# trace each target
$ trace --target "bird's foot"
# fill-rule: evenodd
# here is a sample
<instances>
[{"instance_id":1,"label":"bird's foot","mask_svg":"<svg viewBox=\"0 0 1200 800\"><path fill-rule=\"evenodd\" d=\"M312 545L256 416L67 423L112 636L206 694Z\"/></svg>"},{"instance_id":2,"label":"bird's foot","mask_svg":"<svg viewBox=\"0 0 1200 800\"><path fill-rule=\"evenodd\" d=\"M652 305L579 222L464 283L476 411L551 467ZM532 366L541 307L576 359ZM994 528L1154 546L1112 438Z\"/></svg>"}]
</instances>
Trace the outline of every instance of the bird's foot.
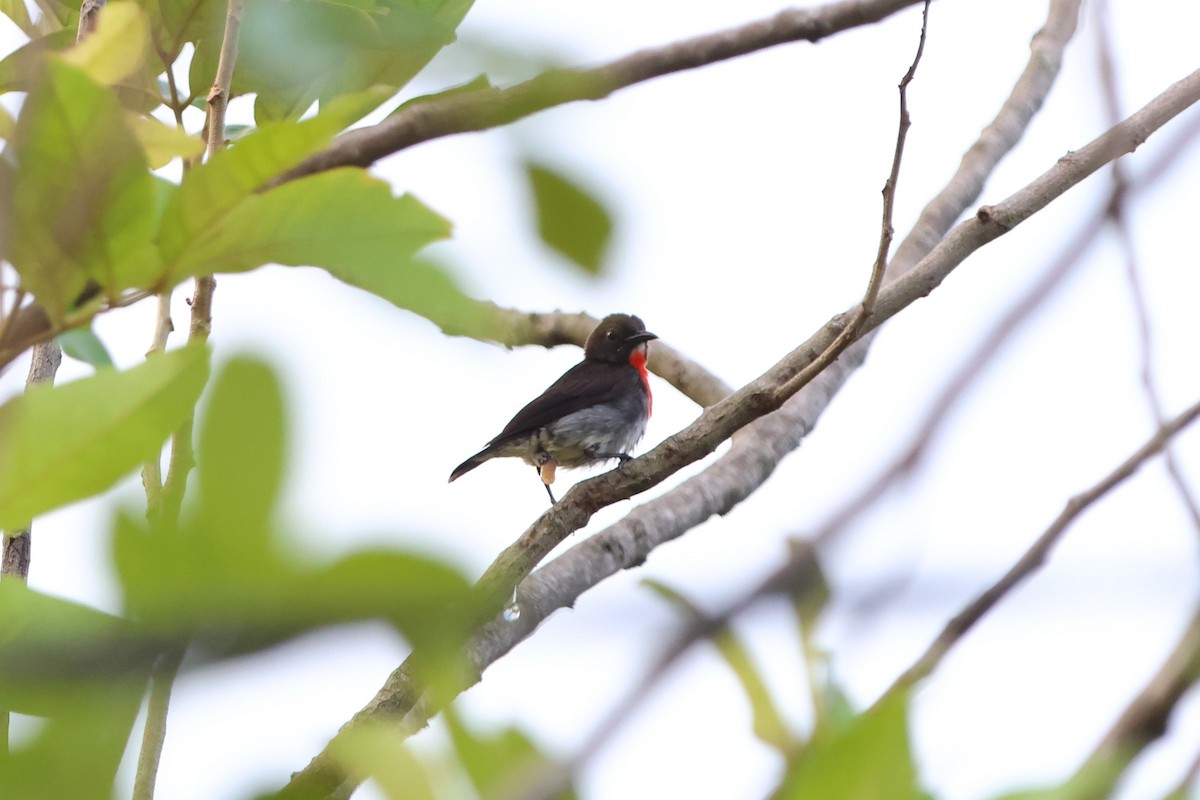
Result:
<instances>
[{"instance_id":1,"label":"bird's foot","mask_svg":"<svg viewBox=\"0 0 1200 800\"><path fill-rule=\"evenodd\" d=\"M619 459L621 466L634 458L627 453L619 452L603 452L596 449L587 450L588 457L595 460Z\"/></svg>"}]
</instances>

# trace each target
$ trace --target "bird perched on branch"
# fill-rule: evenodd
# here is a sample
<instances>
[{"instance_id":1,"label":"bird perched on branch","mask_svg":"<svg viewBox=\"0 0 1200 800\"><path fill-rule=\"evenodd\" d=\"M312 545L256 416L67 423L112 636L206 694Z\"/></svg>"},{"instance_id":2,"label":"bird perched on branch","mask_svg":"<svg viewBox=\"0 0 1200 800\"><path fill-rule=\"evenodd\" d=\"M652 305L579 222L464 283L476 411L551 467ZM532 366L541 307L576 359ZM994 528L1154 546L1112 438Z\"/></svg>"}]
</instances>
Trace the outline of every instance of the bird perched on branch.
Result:
<instances>
[{"instance_id":1,"label":"bird perched on branch","mask_svg":"<svg viewBox=\"0 0 1200 800\"><path fill-rule=\"evenodd\" d=\"M622 463L632 458L629 452L643 436L653 406L646 368L648 342L657 338L636 315L614 314L605 317L586 340L583 361L571 368L539 396L519 411L498 435L481 450L454 469L449 478L451 482L490 459L500 457L517 457L536 467L553 505L555 499L551 488L557 467L572 468L618 458Z\"/></svg>"}]
</instances>

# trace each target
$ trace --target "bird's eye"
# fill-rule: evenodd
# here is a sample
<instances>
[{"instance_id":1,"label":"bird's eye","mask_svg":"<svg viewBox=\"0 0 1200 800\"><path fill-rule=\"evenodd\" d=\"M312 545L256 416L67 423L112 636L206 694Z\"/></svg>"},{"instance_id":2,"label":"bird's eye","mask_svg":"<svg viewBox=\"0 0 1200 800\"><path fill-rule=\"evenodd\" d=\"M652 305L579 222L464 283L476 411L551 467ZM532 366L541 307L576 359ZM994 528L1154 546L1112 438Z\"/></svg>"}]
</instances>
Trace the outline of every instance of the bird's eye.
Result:
<instances>
[{"instance_id":1,"label":"bird's eye","mask_svg":"<svg viewBox=\"0 0 1200 800\"><path fill-rule=\"evenodd\" d=\"M614 339L616 338L616 334L614 330L611 330L607 331L606 335L608 339Z\"/></svg>"}]
</instances>

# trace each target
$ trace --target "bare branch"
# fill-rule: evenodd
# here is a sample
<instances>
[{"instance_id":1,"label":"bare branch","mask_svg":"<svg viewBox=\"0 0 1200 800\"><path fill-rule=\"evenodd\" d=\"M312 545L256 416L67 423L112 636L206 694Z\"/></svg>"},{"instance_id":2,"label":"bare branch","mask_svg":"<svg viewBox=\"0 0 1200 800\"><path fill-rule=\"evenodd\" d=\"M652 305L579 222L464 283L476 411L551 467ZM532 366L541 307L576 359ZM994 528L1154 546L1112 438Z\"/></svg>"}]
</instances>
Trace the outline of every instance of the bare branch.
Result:
<instances>
[{"instance_id":1,"label":"bare branch","mask_svg":"<svg viewBox=\"0 0 1200 800\"><path fill-rule=\"evenodd\" d=\"M865 357L869 335L777 410L740 429L727 453L696 476L632 511L623 520L583 541L526 580L518 594L522 615L512 623L496 620L483 627L466 649L473 676L460 687L465 690L483 670L528 635L554 610L572 605L579 595L613 573L642 563L650 551L717 514L723 514L754 492L808 433L847 378ZM1047 21L1031 43L1031 58L999 112L968 151L950 182L924 209L915 228L901 244L887 274L889 278L909 271L935 246L957 218L977 198L987 175L1014 145L1051 88L1060 66L1062 50L1075 31L1079 0L1052 0ZM423 727L436 710L428 704L407 663L396 670L370 703L342 729L379 716L400 717L400 730L409 734ZM335 792L338 787L352 784L325 750L292 779L288 789Z\"/></svg>"},{"instance_id":2,"label":"bare branch","mask_svg":"<svg viewBox=\"0 0 1200 800\"><path fill-rule=\"evenodd\" d=\"M913 79L924 51L928 22L929 1L925 0L919 42L915 57L898 86L900 107L898 128L891 169L883 190L883 206L880 238L876 257L864 296L859 306L852 311L850 321L825 351L779 388L778 393L785 399L792 396L838 358L859 336L876 303L888 263L888 257L894 234L892 219L899 174L907 132L911 124L907 103L907 88Z\"/></svg>"},{"instance_id":3,"label":"bare branch","mask_svg":"<svg viewBox=\"0 0 1200 800\"><path fill-rule=\"evenodd\" d=\"M0 578L14 578L21 581L27 581L31 559L31 523L24 528L4 534L2 562L0 566ZM57 341L52 340L33 347L31 364L26 383L27 391L36 386L53 384L62 359L62 351Z\"/></svg>"},{"instance_id":4,"label":"bare branch","mask_svg":"<svg viewBox=\"0 0 1200 800\"><path fill-rule=\"evenodd\" d=\"M706 410L695 422L643 455L610 472L576 484L559 503L537 520L514 545L503 552L480 580L478 587L488 602L500 606L516 584L564 537L586 524L596 510L654 486L679 469L704 457L736 430L783 405L780 388L827 349L845 327L844 315L830 321L804 343L756 380ZM862 327L865 334L939 285L968 255L1007 232L1116 157L1131 151L1158 127L1200 99L1200 70L1174 85L1123 122L1059 163L1000 204L982 207L976 217L961 223L908 273L884 287L879 294L877 310Z\"/></svg>"},{"instance_id":5,"label":"bare branch","mask_svg":"<svg viewBox=\"0 0 1200 800\"><path fill-rule=\"evenodd\" d=\"M166 733L166 723L171 692L186 650L185 644L173 646L159 654L152 672L147 715L138 762L133 793L134 800L153 800L157 775ZM193 445L194 410L173 437L167 480L158 489L159 471L157 459L144 470L143 478L147 491L147 515L160 535L165 535L177 526L188 474L195 465ZM226 20L216 75L208 97L208 112L206 122L206 157L210 158L224 147L225 116L233 73L237 58L240 28L244 13L244 0L228 0ZM196 277L194 293L191 299L189 342L206 340L211 332L213 295L217 281L211 276ZM165 347L167 336L173 327L169 315L171 292L167 290L159 295L155 332L151 353Z\"/></svg>"},{"instance_id":6,"label":"bare branch","mask_svg":"<svg viewBox=\"0 0 1200 800\"><path fill-rule=\"evenodd\" d=\"M1160 669L1126 708L1079 769L1078 774L1092 773L1110 775L1109 789L1121 773L1120 767L1128 765L1148 746L1165 733L1169 717L1184 693L1200 679L1200 608L1198 608L1182 634L1174 650L1170 653Z\"/></svg>"},{"instance_id":7,"label":"bare branch","mask_svg":"<svg viewBox=\"0 0 1200 800\"><path fill-rule=\"evenodd\" d=\"M1173 436L1200 416L1200 401L1161 426L1151 438L1114 470L1092 487L1071 498L1057 518L1006 574L954 617L922 656L899 677L885 695L907 688L931 673L949 649L958 641L1011 590L1040 568L1070 526L1085 510L1136 473L1144 463L1161 451Z\"/></svg>"},{"instance_id":8,"label":"bare branch","mask_svg":"<svg viewBox=\"0 0 1200 800\"><path fill-rule=\"evenodd\" d=\"M1165 417L1162 401L1153 372L1153 339L1152 326L1144 292L1133 233L1128 217L1128 178L1121 162L1117 161L1110 166L1115 189L1106 210L1108 219L1115 230L1122 250L1126 275L1130 290L1130 299L1137 323L1141 366L1140 370L1141 382L1156 425L1162 425ZM1099 69L1106 113L1112 123L1121 118L1122 106L1119 96L1112 36L1108 23L1108 3L1104 0L1094 7L1098 43ZM1185 478L1172 450L1169 446L1164 455L1164 463L1169 477L1196 531L1200 534L1200 506Z\"/></svg>"},{"instance_id":9,"label":"bare branch","mask_svg":"<svg viewBox=\"0 0 1200 800\"><path fill-rule=\"evenodd\" d=\"M445 136L503 126L542 110L576 101L602 99L619 90L667 74L694 69L786 43L802 41L816 42L833 34L879 21L922 0L844 0L813 9L788 9L768 18L737 27L637 52L601 66L588 69L556 69L509 88L485 88L420 102L401 110L379 124L346 133L325 149L280 178L278 183L342 166L369 166L381 158L420 143Z\"/></svg>"},{"instance_id":10,"label":"bare branch","mask_svg":"<svg viewBox=\"0 0 1200 800\"><path fill-rule=\"evenodd\" d=\"M570 343L582 346L599 321L587 314L557 311L545 313L524 312L481 301L479 317L489 320L486 337L507 347L527 345L539 345L547 348ZM651 350L648 366L650 370L670 383L683 394L702 406L710 406L734 391L723 381L696 362L678 352L661 340L657 340Z\"/></svg>"}]
</instances>

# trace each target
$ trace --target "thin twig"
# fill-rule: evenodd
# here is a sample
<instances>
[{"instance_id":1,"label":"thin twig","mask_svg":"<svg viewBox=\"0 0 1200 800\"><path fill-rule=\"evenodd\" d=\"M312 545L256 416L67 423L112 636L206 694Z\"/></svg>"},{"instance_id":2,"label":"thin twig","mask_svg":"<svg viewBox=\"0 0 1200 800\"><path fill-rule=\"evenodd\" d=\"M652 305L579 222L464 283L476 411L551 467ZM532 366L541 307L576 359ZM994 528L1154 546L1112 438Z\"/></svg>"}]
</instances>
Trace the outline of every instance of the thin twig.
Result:
<instances>
[{"instance_id":1,"label":"thin twig","mask_svg":"<svg viewBox=\"0 0 1200 800\"><path fill-rule=\"evenodd\" d=\"M1154 375L1153 364L1153 330L1142 281L1133 232L1128 217L1128 179L1122 163L1116 160L1110 167L1115 190L1105 212L1116 233L1122 252L1126 276L1130 290L1130 299L1137 323L1140 358L1140 380L1155 423L1161 426L1165 417L1162 400ZM1121 119L1122 105L1120 100L1112 35L1108 22L1108 0L1101 0L1094 8L1098 46L1098 65L1106 114L1111 122ZM1184 476L1172 449L1168 448L1164 454L1164 466L1180 500L1191 520L1194 530L1200 535L1200 505Z\"/></svg>"},{"instance_id":2,"label":"thin twig","mask_svg":"<svg viewBox=\"0 0 1200 800\"><path fill-rule=\"evenodd\" d=\"M332 145L279 178L280 182L343 166L367 167L383 157L423 142L463 132L478 131L509 124L534 113L571 102L603 99L618 90L675 72L687 71L783 44L803 41L816 42L842 31L878 22L922 0L843 0L812 9L787 9L773 16L736 27L637 52L595 68L552 70L509 88L483 88L421 102L401 110L379 124L342 134Z\"/></svg>"},{"instance_id":3,"label":"thin twig","mask_svg":"<svg viewBox=\"0 0 1200 800\"><path fill-rule=\"evenodd\" d=\"M170 649L159 656L151 677L151 690L146 723L135 779L134 800L152 800L159 765L166 734L166 724L171 690L186 650L184 645ZM244 11L243 0L229 0L216 77L208 96L207 139L206 155L209 159L224 146L225 115L238 49L238 40ZM173 438L167 478L160 492L154 493L158 502L149 502L148 513L152 526L163 536L177 527L188 474L195 464L193 438L195 409ZM206 340L211 332L212 301L216 281L211 275L196 278L191 305L189 342ZM160 296L158 321L154 344L163 343L169 330L169 290Z\"/></svg>"},{"instance_id":4,"label":"thin twig","mask_svg":"<svg viewBox=\"0 0 1200 800\"><path fill-rule=\"evenodd\" d=\"M998 580L952 619L920 658L895 681L884 696L907 688L932 673L946 653L1011 590L1039 569L1070 526L1085 510L1136 473L1144 463L1162 451L1173 436L1200 416L1200 402L1197 402L1158 428L1154 435L1116 468L1093 486L1071 498L1054 521L1012 567Z\"/></svg>"},{"instance_id":5,"label":"thin twig","mask_svg":"<svg viewBox=\"0 0 1200 800\"><path fill-rule=\"evenodd\" d=\"M898 127L891 169L882 191L883 207L880 238L876 257L862 301L851 313L850 320L825 351L779 388L779 394L785 398L790 397L811 381L859 338L867 320L873 312L886 269L894 232L892 223L895 198L906 137L911 124L907 103L907 89L914 77L925 48L930 0L925 0L922 12L922 22L917 51L913 60L898 86L900 107Z\"/></svg>"},{"instance_id":6,"label":"thin twig","mask_svg":"<svg viewBox=\"0 0 1200 800\"><path fill-rule=\"evenodd\" d=\"M463 691L478 680L478 675L530 634L553 610L571 606L582 593L620 570L640 564L654 548L677 537L715 514L724 514L750 495L769 477L785 455L795 449L866 354L869 335L780 408L740 430L729 451L697 475L635 509L622 520L579 543L524 581L519 594L521 616L512 622L497 618L483 626L464 650L474 679L464 680L457 690ZM1030 58L1000 110L966 153L949 183L924 207L915 226L896 251L886 278L893 280L917 268L965 210L976 201L987 177L1018 141L1051 89L1060 68L1062 51L1075 32L1080 0L1051 0L1044 25L1030 42ZM407 735L423 728L436 711L413 676L411 657L390 676L371 702L342 727L344 731L376 718L399 719L398 728ZM326 748L293 778L288 788L302 794L322 792L331 797L354 784Z\"/></svg>"},{"instance_id":7,"label":"thin twig","mask_svg":"<svg viewBox=\"0 0 1200 800\"><path fill-rule=\"evenodd\" d=\"M876 258L864 296L851 321L825 352L780 388L780 393L790 397L843 352L857 337L857 333L872 312L885 273L894 232L892 218L906 136L911 124L907 103L907 89L914 78L925 48L930 1L924 2L917 51L898 86L899 98L899 116L892 163L882 192L883 204L880 239ZM697 620L643 677L637 688L602 722L570 761L566 769L549 771L540 777L534 787L521 792L520 796L537 800L547 800L560 795L571 775L577 773L622 724L642 703L661 677L696 640L709 637L758 599L753 593L718 617ZM814 552L806 545L789 563L799 564L805 588L812 583L811 577L817 570Z\"/></svg>"},{"instance_id":8,"label":"thin twig","mask_svg":"<svg viewBox=\"0 0 1200 800\"><path fill-rule=\"evenodd\" d=\"M147 716L135 776L135 781L132 800L153 800L158 769L161 758L161 752L166 736L166 721L169 708L170 695L186 649L179 647L161 655L156 662L151 674L150 692L147 704Z\"/></svg>"}]
</instances>

